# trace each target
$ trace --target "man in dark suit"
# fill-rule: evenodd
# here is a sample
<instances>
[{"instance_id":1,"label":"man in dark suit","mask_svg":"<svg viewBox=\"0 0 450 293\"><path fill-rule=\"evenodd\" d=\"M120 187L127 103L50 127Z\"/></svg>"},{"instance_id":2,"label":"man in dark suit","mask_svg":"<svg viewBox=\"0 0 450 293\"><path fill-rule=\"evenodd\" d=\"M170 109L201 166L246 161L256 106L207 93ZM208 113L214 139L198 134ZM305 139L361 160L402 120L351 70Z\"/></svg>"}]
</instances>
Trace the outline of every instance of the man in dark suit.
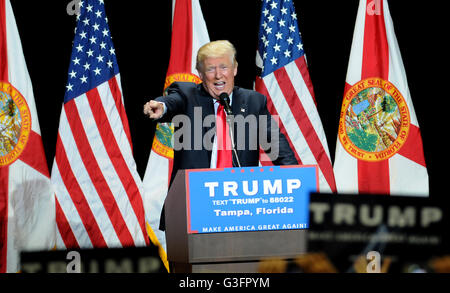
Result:
<instances>
[{"instance_id":1,"label":"man in dark suit","mask_svg":"<svg viewBox=\"0 0 450 293\"><path fill-rule=\"evenodd\" d=\"M236 51L233 45L228 41L215 41L206 44L198 50L196 67L202 80L201 84L182 82L175 82L167 89L167 95L148 102L144 105L144 113L159 122L173 122L175 127L174 134L174 157L171 183L179 169L214 168L224 166L220 159L220 135L216 135L217 128L214 124L220 125L219 115L223 111L223 98L221 107L219 103L222 93L226 93L230 100L232 115L228 115L231 132L231 142L236 152L232 154L227 166L259 166L259 146L263 149L275 165L298 165L296 158L283 134L279 132L278 125L270 114L267 108L267 98L260 93L234 86L234 78L237 73L237 62L235 58ZM161 215L160 229L165 231L164 206Z\"/></svg>"},{"instance_id":2,"label":"man in dark suit","mask_svg":"<svg viewBox=\"0 0 450 293\"><path fill-rule=\"evenodd\" d=\"M294 165L298 163L284 135L280 133L277 124L267 109L267 98L260 93L234 86L234 78L237 73L237 62L235 58L236 52L233 45L227 41L215 41L207 44L200 48L197 55L197 69L202 80L201 84L182 82L175 82L168 89L166 96L157 98L144 105L144 111L150 118L155 119L159 122L174 122L175 126L174 164L172 175L172 180L179 169L213 168L217 167L217 148L214 124L221 94L225 93L230 97L232 116L231 122L232 138L236 151L232 157L232 166L259 166L259 146L263 149L275 165Z\"/></svg>"}]
</instances>

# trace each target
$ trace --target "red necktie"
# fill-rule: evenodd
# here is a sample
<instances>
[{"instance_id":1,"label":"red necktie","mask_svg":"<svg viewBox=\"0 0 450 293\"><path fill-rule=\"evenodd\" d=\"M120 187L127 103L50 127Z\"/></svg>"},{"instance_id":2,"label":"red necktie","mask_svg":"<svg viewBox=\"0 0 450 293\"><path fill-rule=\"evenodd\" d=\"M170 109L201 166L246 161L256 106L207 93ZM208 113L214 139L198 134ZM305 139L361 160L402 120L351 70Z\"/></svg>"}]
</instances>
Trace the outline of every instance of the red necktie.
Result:
<instances>
[{"instance_id":1,"label":"red necktie","mask_svg":"<svg viewBox=\"0 0 450 293\"><path fill-rule=\"evenodd\" d=\"M216 168L222 168L233 167L232 162L232 152L231 141L229 133L229 127L226 121L226 116L223 105L219 105L217 112L216 119L216 125L217 147L217 163Z\"/></svg>"}]
</instances>

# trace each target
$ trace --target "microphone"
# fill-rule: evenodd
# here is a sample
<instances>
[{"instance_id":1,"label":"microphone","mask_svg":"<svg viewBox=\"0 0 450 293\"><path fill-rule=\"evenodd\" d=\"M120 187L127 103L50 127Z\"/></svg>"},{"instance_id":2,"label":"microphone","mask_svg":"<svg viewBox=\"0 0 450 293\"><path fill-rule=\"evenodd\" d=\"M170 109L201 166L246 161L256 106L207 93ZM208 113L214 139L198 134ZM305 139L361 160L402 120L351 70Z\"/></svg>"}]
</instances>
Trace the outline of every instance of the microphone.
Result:
<instances>
[{"instance_id":1,"label":"microphone","mask_svg":"<svg viewBox=\"0 0 450 293\"><path fill-rule=\"evenodd\" d=\"M224 109L227 115L232 115L232 111L230 105L230 99L228 94L224 92L219 95L219 100L220 104L224 106Z\"/></svg>"}]
</instances>

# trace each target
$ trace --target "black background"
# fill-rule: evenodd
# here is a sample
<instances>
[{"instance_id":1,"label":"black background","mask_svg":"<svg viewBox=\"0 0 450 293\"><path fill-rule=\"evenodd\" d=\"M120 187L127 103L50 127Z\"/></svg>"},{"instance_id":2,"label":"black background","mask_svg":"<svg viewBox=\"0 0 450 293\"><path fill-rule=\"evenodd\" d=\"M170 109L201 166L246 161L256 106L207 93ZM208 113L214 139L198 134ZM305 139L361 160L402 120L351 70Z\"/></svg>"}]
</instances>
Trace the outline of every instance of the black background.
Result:
<instances>
[{"instance_id":1,"label":"black background","mask_svg":"<svg viewBox=\"0 0 450 293\"><path fill-rule=\"evenodd\" d=\"M447 1L430 0L425 2L390 0L389 5L409 83L412 99L422 135L426 162L430 179L430 194L432 198L447 200L447 167L449 152L447 140L448 126L448 109L445 104L449 96L447 66L449 11ZM148 1L130 1L106 0L106 11L120 69L123 92L132 138L134 154L139 174L143 178L151 148L155 124L144 116L142 110L145 102L162 94L165 77L170 55L171 21L172 0ZM42 136L50 171L53 163L60 114L67 80L76 17L67 15L66 7L70 0L25 1L21 0L11 0L22 42L25 57L33 85ZM359 0L331 1L294 0L296 10L319 112L326 134L332 161L334 157L339 117L356 15ZM256 72L255 59L261 0L200 0L201 6L211 40L228 39L236 46L239 65L236 85L252 89Z\"/></svg>"}]
</instances>

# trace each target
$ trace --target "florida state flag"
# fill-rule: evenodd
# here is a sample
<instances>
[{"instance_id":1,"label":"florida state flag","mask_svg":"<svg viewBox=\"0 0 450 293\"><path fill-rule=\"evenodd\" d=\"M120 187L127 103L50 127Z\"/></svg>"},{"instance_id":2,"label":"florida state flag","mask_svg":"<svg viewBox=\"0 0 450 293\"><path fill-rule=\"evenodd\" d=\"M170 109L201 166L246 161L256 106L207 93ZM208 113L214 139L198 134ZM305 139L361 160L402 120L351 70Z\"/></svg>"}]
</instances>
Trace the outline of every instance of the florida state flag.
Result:
<instances>
[{"instance_id":1,"label":"florida state flag","mask_svg":"<svg viewBox=\"0 0 450 293\"><path fill-rule=\"evenodd\" d=\"M419 125L414 110L408 86L407 79L388 6L387 0L360 0L347 74L345 91L341 110L334 166L334 170L338 192L345 193L369 193L428 196L428 176L425 162Z\"/></svg>"},{"instance_id":2,"label":"florida state flag","mask_svg":"<svg viewBox=\"0 0 450 293\"><path fill-rule=\"evenodd\" d=\"M201 9L199 0L172 0L173 11L172 32L170 61L165 82L164 91L174 82L181 81L200 83L201 81L195 68L197 51L203 45L209 41L208 31L206 25ZM173 125L170 123L158 123L153 141L152 148L143 180L145 194L144 197L144 205L148 222L147 230L153 244L159 247L160 257L168 270L168 265L166 253L166 241L164 231L159 230L160 220L161 213L168 190L171 176L174 156L173 143Z\"/></svg>"},{"instance_id":3,"label":"florida state flag","mask_svg":"<svg viewBox=\"0 0 450 293\"><path fill-rule=\"evenodd\" d=\"M41 250L52 249L55 245L55 199L50 179L42 142L31 81L22 51L21 43L11 5L9 0L0 0L0 146L0 273L9 272L17 272L19 268L19 253L24 250Z\"/></svg>"}]
</instances>

